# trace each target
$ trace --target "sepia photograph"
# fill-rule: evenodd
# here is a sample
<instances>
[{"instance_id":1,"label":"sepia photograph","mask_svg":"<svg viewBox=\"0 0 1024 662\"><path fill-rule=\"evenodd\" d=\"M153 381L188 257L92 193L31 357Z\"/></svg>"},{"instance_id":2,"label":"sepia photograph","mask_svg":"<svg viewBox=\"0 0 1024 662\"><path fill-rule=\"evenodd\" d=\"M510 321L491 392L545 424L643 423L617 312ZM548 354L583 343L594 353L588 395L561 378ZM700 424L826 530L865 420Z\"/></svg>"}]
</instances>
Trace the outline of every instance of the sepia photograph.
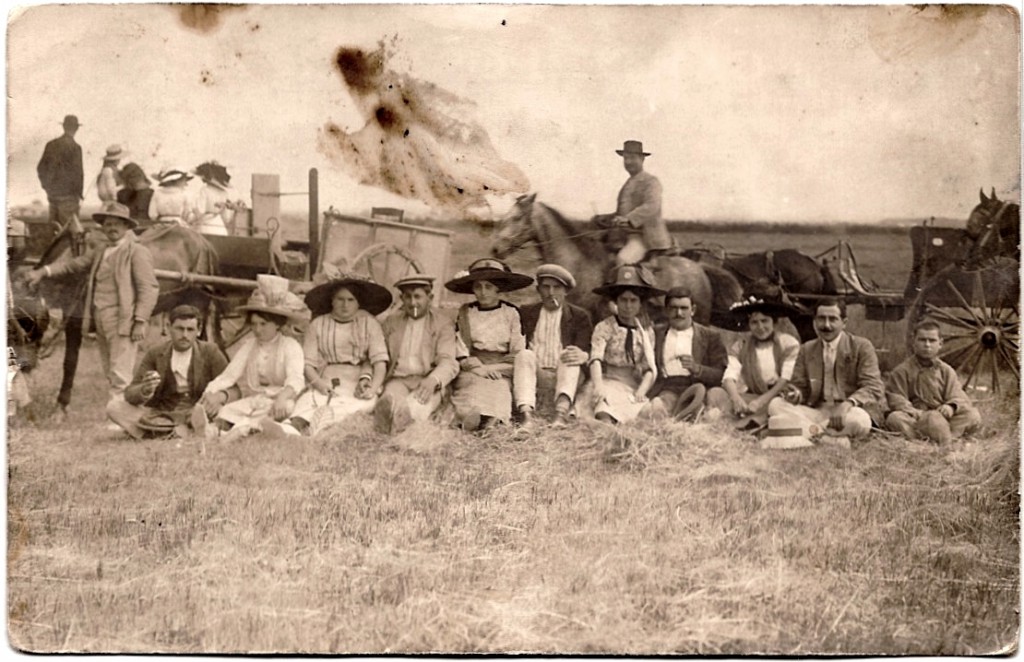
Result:
<instances>
[{"instance_id":1,"label":"sepia photograph","mask_svg":"<svg viewBox=\"0 0 1024 662\"><path fill-rule=\"evenodd\" d=\"M6 645L16 653L685 655L690 656L964 656L1017 654L1020 634L1020 387L1021 7L1004 5L40 4L9 8L6 39L7 376L6 385Z\"/></svg>"}]
</instances>

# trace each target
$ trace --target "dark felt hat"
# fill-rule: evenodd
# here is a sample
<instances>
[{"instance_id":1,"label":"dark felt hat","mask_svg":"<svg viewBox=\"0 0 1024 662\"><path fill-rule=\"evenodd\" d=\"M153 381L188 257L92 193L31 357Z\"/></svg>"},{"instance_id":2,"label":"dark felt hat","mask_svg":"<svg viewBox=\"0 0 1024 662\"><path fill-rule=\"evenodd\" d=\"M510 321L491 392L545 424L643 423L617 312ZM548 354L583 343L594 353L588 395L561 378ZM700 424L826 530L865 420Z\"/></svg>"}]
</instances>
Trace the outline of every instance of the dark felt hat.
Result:
<instances>
[{"instance_id":1,"label":"dark felt hat","mask_svg":"<svg viewBox=\"0 0 1024 662\"><path fill-rule=\"evenodd\" d=\"M744 300L733 304L725 317L725 326L730 329L740 331L747 331L749 317L752 313L759 312L773 319L777 319L782 317L793 318L798 316L801 312L796 308L777 300L761 298L752 296Z\"/></svg>"},{"instance_id":2,"label":"dark felt hat","mask_svg":"<svg viewBox=\"0 0 1024 662\"><path fill-rule=\"evenodd\" d=\"M65 127L69 127L76 128L82 126L79 122L77 116L73 115L66 115L63 120L62 125Z\"/></svg>"},{"instance_id":3,"label":"dark felt hat","mask_svg":"<svg viewBox=\"0 0 1024 662\"><path fill-rule=\"evenodd\" d=\"M631 140L626 140L624 143L623 149L615 151L618 155L623 156L627 154L636 154L647 157L651 154L643 151L643 145L641 141Z\"/></svg>"},{"instance_id":4,"label":"dark felt hat","mask_svg":"<svg viewBox=\"0 0 1024 662\"><path fill-rule=\"evenodd\" d=\"M385 287L366 277L357 274L341 273L328 275L322 272L317 279L324 281L317 285L306 294L305 299L306 304L314 316L324 315L332 311L332 300L337 290L344 288L348 289L359 303L361 309L366 311L373 315L377 315L388 309L394 299L391 292Z\"/></svg>"},{"instance_id":5,"label":"dark felt hat","mask_svg":"<svg viewBox=\"0 0 1024 662\"><path fill-rule=\"evenodd\" d=\"M500 292L507 292L521 289L533 283L533 278L527 275L514 272L503 261L493 258L482 258L472 263L466 272L459 273L451 280L445 283L445 287L452 292L467 294L472 294L475 281L485 280L493 283Z\"/></svg>"},{"instance_id":6,"label":"dark felt hat","mask_svg":"<svg viewBox=\"0 0 1024 662\"><path fill-rule=\"evenodd\" d=\"M642 298L648 298L665 294L665 291L654 286L654 278L646 268L639 265L623 265L613 269L609 281L591 291L595 293L615 300L624 290L633 290Z\"/></svg>"}]
</instances>

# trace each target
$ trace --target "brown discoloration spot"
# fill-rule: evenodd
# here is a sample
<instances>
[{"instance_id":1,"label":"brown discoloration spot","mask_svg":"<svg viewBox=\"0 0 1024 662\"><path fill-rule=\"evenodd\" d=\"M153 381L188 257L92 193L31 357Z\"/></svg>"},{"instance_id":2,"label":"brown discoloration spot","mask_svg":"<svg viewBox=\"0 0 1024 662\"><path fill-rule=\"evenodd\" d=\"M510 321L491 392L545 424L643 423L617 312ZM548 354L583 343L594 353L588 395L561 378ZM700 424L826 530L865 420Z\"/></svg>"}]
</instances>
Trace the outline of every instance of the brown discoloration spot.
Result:
<instances>
[{"instance_id":1,"label":"brown discoloration spot","mask_svg":"<svg viewBox=\"0 0 1024 662\"><path fill-rule=\"evenodd\" d=\"M335 60L337 68L342 75L347 85L357 91L368 91L374 89L383 69L383 52L379 50L368 53L358 48L340 47L337 52Z\"/></svg>"},{"instance_id":2,"label":"brown discoloration spot","mask_svg":"<svg viewBox=\"0 0 1024 662\"><path fill-rule=\"evenodd\" d=\"M944 57L973 39L981 28L985 18L992 7L983 5L912 5L887 9L877 14L868 32L868 39L875 53L884 61L915 60Z\"/></svg>"},{"instance_id":3,"label":"brown discoloration spot","mask_svg":"<svg viewBox=\"0 0 1024 662\"><path fill-rule=\"evenodd\" d=\"M207 85L213 85L213 80L211 72L205 69L200 72L200 80L202 84Z\"/></svg>"},{"instance_id":4,"label":"brown discoloration spot","mask_svg":"<svg viewBox=\"0 0 1024 662\"><path fill-rule=\"evenodd\" d=\"M387 131L396 130L397 119L393 111L388 107L382 104L375 112L375 116L378 123L381 127Z\"/></svg>"},{"instance_id":5,"label":"brown discoloration spot","mask_svg":"<svg viewBox=\"0 0 1024 662\"><path fill-rule=\"evenodd\" d=\"M214 31L220 26L223 15L228 12L246 9L246 5L237 4L182 4L173 7L178 13L180 22L187 28L203 33L208 33Z\"/></svg>"}]
</instances>

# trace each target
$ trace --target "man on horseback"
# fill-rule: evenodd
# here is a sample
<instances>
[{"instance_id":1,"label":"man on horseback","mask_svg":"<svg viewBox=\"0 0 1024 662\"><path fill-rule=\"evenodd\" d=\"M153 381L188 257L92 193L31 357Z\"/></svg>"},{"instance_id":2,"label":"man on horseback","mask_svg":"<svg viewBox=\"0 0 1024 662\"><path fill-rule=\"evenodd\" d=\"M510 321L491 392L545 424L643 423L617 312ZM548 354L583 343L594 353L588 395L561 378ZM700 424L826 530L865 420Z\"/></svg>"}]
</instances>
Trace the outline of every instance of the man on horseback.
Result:
<instances>
[{"instance_id":1,"label":"man on horseback","mask_svg":"<svg viewBox=\"0 0 1024 662\"><path fill-rule=\"evenodd\" d=\"M88 273L83 328L87 330L91 319L95 321L103 368L110 384L111 398L120 397L132 379L133 369L138 348L144 338L149 319L157 302L159 286L154 273L153 257L148 248L138 242L132 230L137 224L124 205L112 201L92 217L100 224L109 242L108 246L65 261L34 270L26 276L26 281L34 288L42 279L69 274Z\"/></svg>"},{"instance_id":2,"label":"man on horseback","mask_svg":"<svg viewBox=\"0 0 1024 662\"><path fill-rule=\"evenodd\" d=\"M672 248L672 241L661 213L662 186L657 178L643 170L644 159L651 154L644 151L641 141L626 140L622 150L615 150L623 159L624 166L630 176L620 190L615 214L596 215L592 221L599 226L626 233L625 243L618 252L616 261L618 265L640 263L649 251L663 251Z\"/></svg>"},{"instance_id":3,"label":"man on horseback","mask_svg":"<svg viewBox=\"0 0 1024 662\"><path fill-rule=\"evenodd\" d=\"M43 188L46 192L49 204L49 220L65 227L72 216L77 215L83 194L84 179L81 146L75 142L74 137L80 125L76 115L67 115L63 121L63 135L48 142L37 166L37 174Z\"/></svg>"}]
</instances>

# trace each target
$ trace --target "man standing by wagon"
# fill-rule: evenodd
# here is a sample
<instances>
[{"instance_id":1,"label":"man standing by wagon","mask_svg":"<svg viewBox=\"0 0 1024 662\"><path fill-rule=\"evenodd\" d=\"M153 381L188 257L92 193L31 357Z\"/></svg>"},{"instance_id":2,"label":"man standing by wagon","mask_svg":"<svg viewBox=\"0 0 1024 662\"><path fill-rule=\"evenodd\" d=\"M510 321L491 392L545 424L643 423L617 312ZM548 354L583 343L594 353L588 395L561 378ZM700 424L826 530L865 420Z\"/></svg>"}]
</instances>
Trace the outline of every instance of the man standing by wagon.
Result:
<instances>
[{"instance_id":1,"label":"man standing by wagon","mask_svg":"<svg viewBox=\"0 0 1024 662\"><path fill-rule=\"evenodd\" d=\"M49 204L49 220L65 227L73 215L77 215L83 195L83 169L82 148L75 142L74 137L80 125L76 116L68 114L63 121L63 135L48 142L37 166L37 173L42 187L46 192Z\"/></svg>"},{"instance_id":2,"label":"man standing by wagon","mask_svg":"<svg viewBox=\"0 0 1024 662\"><path fill-rule=\"evenodd\" d=\"M627 234L626 244L618 251L617 265L640 263L649 251L662 251L672 248L672 241L661 213L662 187L658 179L643 170L644 159L651 154L644 152L642 142L628 139L621 150L615 150L623 159L624 167L630 176L619 191L616 212L612 215L601 215L594 218L595 223L607 227L618 228Z\"/></svg>"},{"instance_id":3,"label":"man standing by wagon","mask_svg":"<svg viewBox=\"0 0 1024 662\"><path fill-rule=\"evenodd\" d=\"M91 319L95 321L103 369L109 383L111 398L119 398L131 380L136 356L158 298L159 286L154 273L153 258L148 248L138 242L132 230L137 224L124 204L107 203L102 211L93 215L93 219L99 223L109 243L107 247L88 252L81 256L33 270L27 277L29 284L35 286L44 278L72 274L88 273L83 328L88 330Z\"/></svg>"}]
</instances>

